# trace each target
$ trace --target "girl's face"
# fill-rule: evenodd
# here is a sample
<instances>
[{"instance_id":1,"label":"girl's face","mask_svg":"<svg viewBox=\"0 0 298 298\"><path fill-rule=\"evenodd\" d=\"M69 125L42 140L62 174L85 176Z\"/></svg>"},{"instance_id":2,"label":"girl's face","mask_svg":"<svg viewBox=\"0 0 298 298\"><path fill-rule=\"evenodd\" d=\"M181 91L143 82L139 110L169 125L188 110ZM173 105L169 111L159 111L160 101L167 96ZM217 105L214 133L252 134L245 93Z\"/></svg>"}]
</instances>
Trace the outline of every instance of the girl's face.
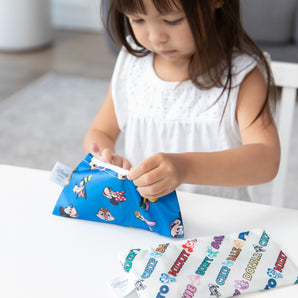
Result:
<instances>
[{"instance_id":1,"label":"girl's face","mask_svg":"<svg viewBox=\"0 0 298 298\"><path fill-rule=\"evenodd\" d=\"M129 18L129 21L136 38L141 45L150 51L171 62L188 62L195 50L194 40L185 15L182 9L180 10L173 6L173 9L165 14L158 12L151 0L143 0L147 14L138 13L125 15Z\"/></svg>"}]
</instances>

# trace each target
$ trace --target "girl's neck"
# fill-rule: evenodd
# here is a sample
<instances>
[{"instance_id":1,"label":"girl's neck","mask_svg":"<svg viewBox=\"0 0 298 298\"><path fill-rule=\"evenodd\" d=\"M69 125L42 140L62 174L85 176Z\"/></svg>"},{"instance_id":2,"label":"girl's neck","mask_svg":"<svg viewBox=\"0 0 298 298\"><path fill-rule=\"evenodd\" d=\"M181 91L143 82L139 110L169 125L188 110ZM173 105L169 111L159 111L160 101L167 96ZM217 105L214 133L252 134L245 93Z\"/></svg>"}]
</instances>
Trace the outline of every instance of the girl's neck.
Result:
<instances>
[{"instance_id":1,"label":"girl's neck","mask_svg":"<svg viewBox=\"0 0 298 298\"><path fill-rule=\"evenodd\" d=\"M184 81L188 79L189 79L188 67L189 65L189 60L176 60L166 59L163 57L157 54L153 54L153 67L156 74L159 78L165 81Z\"/></svg>"}]
</instances>

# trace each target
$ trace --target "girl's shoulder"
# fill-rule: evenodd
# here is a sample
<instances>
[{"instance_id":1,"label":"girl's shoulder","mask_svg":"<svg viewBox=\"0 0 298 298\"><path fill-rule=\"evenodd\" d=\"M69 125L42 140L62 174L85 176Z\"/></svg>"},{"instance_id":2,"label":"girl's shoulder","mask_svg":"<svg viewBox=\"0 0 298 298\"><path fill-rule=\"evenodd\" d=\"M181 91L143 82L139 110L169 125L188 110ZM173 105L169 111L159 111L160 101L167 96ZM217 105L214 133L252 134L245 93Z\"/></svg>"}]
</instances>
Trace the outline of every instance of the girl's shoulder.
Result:
<instances>
[{"instance_id":1,"label":"girl's shoulder","mask_svg":"<svg viewBox=\"0 0 298 298\"><path fill-rule=\"evenodd\" d=\"M233 86L237 85L241 84L241 83L247 74L252 71L255 67L259 67L263 74L262 67L259 62L259 59L255 56L242 53L234 53L232 60L232 70L231 68L233 79ZM268 60L270 59L268 54L268 57L265 55Z\"/></svg>"},{"instance_id":2,"label":"girl's shoulder","mask_svg":"<svg viewBox=\"0 0 298 298\"><path fill-rule=\"evenodd\" d=\"M238 75L236 74L243 72L241 71L246 71L246 69L250 69L254 68L257 64L257 59L254 57L250 55L241 53L234 53L232 60L232 71L233 75Z\"/></svg>"}]
</instances>

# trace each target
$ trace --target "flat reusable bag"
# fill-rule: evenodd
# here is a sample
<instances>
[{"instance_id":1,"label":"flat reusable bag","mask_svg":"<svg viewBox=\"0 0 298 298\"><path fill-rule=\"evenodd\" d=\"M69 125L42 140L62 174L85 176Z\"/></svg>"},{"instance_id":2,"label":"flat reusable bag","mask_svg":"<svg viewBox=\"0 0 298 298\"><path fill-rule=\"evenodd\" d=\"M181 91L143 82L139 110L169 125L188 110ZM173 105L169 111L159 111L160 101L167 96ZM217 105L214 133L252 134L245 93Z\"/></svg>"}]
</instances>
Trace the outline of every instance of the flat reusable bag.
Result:
<instances>
[{"instance_id":1,"label":"flat reusable bag","mask_svg":"<svg viewBox=\"0 0 298 298\"><path fill-rule=\"evenodd\" d=\"M151 231L165 236L179 238L183 237L183 227L179 204L175 191L163 197L151 200L141 197L133 182L126 178L128 171L112 165L104 163L89 153L85 158L72 173L68 180L67 184L60 195L53 211L54 216L55 215L115 224L130 227L135 227Z\"/></svg>"},{"instance_id":2,"label":"flat reusable bag","mask_svg":"<svg viewBox=\"0 0 298 298\"><path fill-rule=\"evenodd\" d=\"M171 243L163 243L150 248L142 249L133 249L123 252L120 257L122 265L126 273L129 290L135 290L139 297L146 298L156 297L171 298L182 297L186 298L197 297L210 297L225 298L257 291L270 289L280 286L293 284L298 282L298 268L263 229L254 230L231 234L182 240ZM122 284L111 281L111 285L115 290Z\"/></svg>"}]
</instances>

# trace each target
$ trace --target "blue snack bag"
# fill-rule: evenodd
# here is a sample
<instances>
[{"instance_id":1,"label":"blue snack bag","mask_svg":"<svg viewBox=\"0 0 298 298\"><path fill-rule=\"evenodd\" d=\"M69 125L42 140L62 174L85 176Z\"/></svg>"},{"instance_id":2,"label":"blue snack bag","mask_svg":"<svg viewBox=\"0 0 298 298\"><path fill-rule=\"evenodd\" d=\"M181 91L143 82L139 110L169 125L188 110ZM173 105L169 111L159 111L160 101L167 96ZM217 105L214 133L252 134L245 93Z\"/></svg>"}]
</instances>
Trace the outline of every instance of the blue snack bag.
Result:
<instances>
[{"instance_id":1,"label":"blue snack bag","mask_svg":"<svg viewBox=\"0 0 298 298\"><path fill-rule=\"evenodd\" d=\"M57 201L53 211L54 215L115 224L130 227L140 228L154 232L164 236L176 238L183 238L184 233L183 228L183 224L177 196L175 191L163 197L150 200L141 196L137 190L133 182L127 179L127 170L103 162L89 153L73 172L72 172Z\"/></svg>"}]
</instances>

